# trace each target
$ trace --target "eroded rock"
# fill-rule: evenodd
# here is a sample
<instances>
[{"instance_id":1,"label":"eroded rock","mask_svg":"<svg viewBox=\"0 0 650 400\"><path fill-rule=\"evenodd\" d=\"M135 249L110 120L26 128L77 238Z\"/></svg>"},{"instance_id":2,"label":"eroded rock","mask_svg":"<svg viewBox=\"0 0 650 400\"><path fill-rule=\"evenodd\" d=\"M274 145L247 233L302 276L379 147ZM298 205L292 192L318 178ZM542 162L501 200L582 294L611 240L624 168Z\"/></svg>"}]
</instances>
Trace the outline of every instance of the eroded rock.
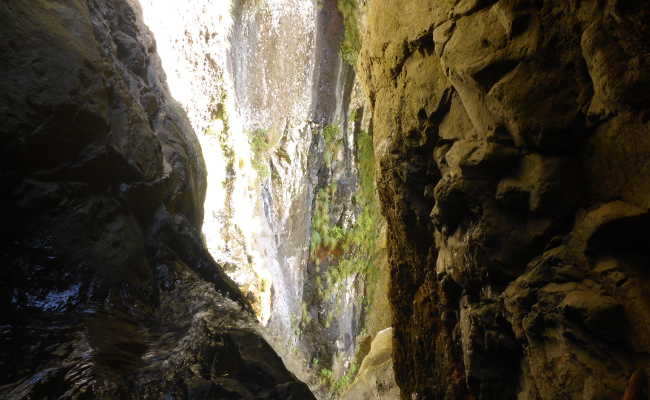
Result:
<instances>
[{"instance_id":1,"label":"eroded rock","mask_svg":"<svg viewBox=\"0 0 650 400\"><path fill-rule=\"evenodd\" d=\"M169 94L151 34L143 24L137 2L128 0L51 2L38 0L3 3L0 7L0 41L6 49L0 68L2 73L0 111L5 118L1 128L2 176L5 188L2 204L5 215L0 252L6 265L0 273L0 397L8 399L56 398L61 399L135 399L184 398L295 399L313 398L307 387L294 377L263 338L247 301L208 253L200 235L207 175L200 148L185 114Z\"/></svg>"},{"instance_id":2,"label":"eroded rock","mask_svg":"<svg viewBox=\"0 0 650 400\"><path fill-rule=\"evenodd\" d=\"M380 193L387 221L392 282L390 295L394 310L395 376L405 398L432 399L614 399L623 397L629 378L639 367L647 366L648 322L648 243L642 227L647 225L649 199L647 114L650 106L643 91L649 74L644 65L647 53L649 12L624 2L494 1L389 2L376 0L370 6L359 71L373 106ZM422 31L430 32L435 51L426 54L413 41ZM418 63L425 63L426 77L407 68ZM412 88L428 88L428 96Z\"/></svg>"},{"instance_id":3,"label":"eroded rock","mask_svg":"<svg viewBox=\"0 0 650 400\"><path fill-rule=\"evenodd\" d=\"M392 355L393 352L392 337L393 328L389 327L377 333L371 344L371 349L364 359L360 367L357 375L354 381L350 387L340 398L350 400L379 399L389 400L394 399L396 400L400 398L400 394L399 389L394 381Z\"/></svg>"}]
</instances>

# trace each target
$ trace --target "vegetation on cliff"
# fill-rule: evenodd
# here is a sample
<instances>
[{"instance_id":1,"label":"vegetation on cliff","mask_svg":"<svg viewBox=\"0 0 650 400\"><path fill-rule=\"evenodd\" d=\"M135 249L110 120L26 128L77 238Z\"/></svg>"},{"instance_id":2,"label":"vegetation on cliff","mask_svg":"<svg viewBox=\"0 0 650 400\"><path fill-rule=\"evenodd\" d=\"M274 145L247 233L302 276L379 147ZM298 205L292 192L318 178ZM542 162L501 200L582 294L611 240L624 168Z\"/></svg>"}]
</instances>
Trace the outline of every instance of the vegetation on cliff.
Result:
<instances>
[{"instance_id":1,"label":"vegetation on cliff","mask_svg":"<svg viewBox=\"0 0 650 400\"><path fill-rule=\"evenodd\" d=\"M358 135L357 144L358 172L359 183L354 198L358 213L353 223L346 227L339 221L333 222L330 213L330 205L336 195L337 183L331 183L319 191L316 197L312 226L311 257L317 263L328 261L329 267L325 276L325 281L318 279L319 288L325 298L332 296L347 278L363 275L367 284L373 282L376 277L375 260L377 256L377 245L381 219L374 174L374 156L371 134L362 130ZM326 140L326 148L332 143L337 143L339 139L333 137ZM324 130L326 135L336 130L327 126ZM327 148L326 153L336 150ZM373 285L367 285L369 290ZM368 294L367 299L372 298Z\"/></svg>"},{"instance_id":2,"label":"vegetation on cliff","mask_svg":"<svg viewBox=\"0 0 650 400\"><path fill-rule=\"evenodd\" d=\"M341 44L341 50L342 58L350 65L355 66L361 47L361 36L359 26L359 6L357 2L359 0L338 0L337 6L343 17L345 30L343 40Z\"/></svg>"},{"instance_id":3,"label":"vegetation on cliff","mask_svg":"<svg viewBox=\"0 0 650 400\"><path fill-rule=\"evenodd\" d=\"M349 292L351 286L359 287L363 294L363 304L367 312L372 301L379 274L378 262L381 250L379 244L382 221L376 189L374 167L375 163L372 134L366 131L357 131L355 144L356 174L357 180L353 195L352 216L348 218L340 210L340 198L346 196L341 191L348 190L344 182L335 180L319 190L316 196L312 221L312 234L310 252L312 261L316 266L317 277L315 281L319 302L333 304L332 311L326 314L320 322L327 330L341 314L346 305L345 293ZM326 359L321 363L315 362L313 366L317 369L320 382L334 397L342 394L352 382L356 374L360 356L347 363L343 370L330 369ZM328 167L332 168L333 156L339 152L343 142L339 127L328 126L323 129L325 146L324 161Z\"/></svg>"},{"instance_id":4,"label":"vegetation on cliff","mask_svg":"<svg viewBox=\"0 0 650 400\"><path fill-rule=\"evenodd\" d=\"M251 147L251 163L253 167L257 172L259 179L262 180L268 176L270 172L268 156L269 158L269 152L272 146L269 142L266 131L262 129L255 129L249 133L249 143Z\"/></svg>"}]
</instances>

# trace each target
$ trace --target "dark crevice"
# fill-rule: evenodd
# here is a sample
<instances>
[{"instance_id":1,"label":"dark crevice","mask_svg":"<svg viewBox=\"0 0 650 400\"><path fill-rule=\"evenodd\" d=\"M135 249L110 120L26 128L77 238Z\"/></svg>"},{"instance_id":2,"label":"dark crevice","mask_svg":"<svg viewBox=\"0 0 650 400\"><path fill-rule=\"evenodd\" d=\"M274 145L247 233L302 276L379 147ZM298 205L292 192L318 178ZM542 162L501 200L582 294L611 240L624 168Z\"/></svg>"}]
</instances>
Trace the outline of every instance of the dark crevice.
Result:
<instances>
[{"instance_id":1,"label":"dark crevice","mask_svg":"<svg viewBox=\"0 0 650 400\"><path fill-rule=\"evenodd\" d=\"M490 64L472 75L475 80L483 87L486 92L489 92L492 87L518 66L519 62L512 60L502 60Z\"/></svg>"}]
</instances>

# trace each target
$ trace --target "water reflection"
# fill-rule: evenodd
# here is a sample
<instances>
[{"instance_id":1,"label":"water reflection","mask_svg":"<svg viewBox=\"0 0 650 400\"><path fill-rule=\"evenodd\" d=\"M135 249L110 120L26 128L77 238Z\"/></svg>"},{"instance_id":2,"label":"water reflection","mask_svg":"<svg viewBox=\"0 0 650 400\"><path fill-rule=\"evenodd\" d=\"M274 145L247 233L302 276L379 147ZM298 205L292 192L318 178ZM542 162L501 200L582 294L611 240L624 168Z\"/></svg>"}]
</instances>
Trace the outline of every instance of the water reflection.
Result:
<instances>
[{"instance_id":1,"label":"water reflection","mask_svg":"<svg viewBox=\"0 0 650 400\"><path fill-rule=\"evenodd\" d=\"M81 312L71 313L51 312L48 304L39 311L22 311L14 323L0 326L0 347L2 351L2 370L7 372L2 378L0 386L0 398L14 399L49 398L55 393L67 398L86 393L122 391L131 377L144 371L157 369L175 347L181 335L180 329L162 326L154 321L135 316L128 310L99 310L97 306L105 307L97 304L83 308ZM21 366L29 367L23 370Z\"/></svg>"}]
</instances>

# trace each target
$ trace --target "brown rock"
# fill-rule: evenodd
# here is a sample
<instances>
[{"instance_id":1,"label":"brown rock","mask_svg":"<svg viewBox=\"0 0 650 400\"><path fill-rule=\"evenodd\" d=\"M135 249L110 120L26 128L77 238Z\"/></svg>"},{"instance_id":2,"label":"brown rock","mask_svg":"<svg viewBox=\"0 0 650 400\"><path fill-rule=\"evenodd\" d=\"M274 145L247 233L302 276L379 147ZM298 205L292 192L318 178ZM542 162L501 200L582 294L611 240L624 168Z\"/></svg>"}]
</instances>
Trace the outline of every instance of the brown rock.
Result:
<instances>
[{"instance_id":1,"label":"brown rock","mask_svg":"<svg viewBox=\"0 0 650 400\"><path fill-rule=\"evenodd\" d=\"M647 377L645 371L642 369L638 369L631 376L624 394L622 400L643 400L647 399L650 394L648 391L647 382Z\"/></svg>"},{"instance_id":2,"label":"brown rock","mask_svg":"<svg viewBox=\"0 0 650 400\"><path fill-rule=\"evenodd\" d=\"M650 73L647 64L650 13L637 2L580 2L507 0L425 2L410 0L397 3L377 1L370 4L367 30L360 60L360 75L374 107L374 134L380 167L379 188L388 225L390 261L392 265L391 301L395 309L395 374L404 398L441 399L606 399L622 397L630 372L647 362L649 281L646 269L650 246L646 233L650 192L647 83ZM416 31L431 31L435 52L425 58L410 47ZM401 67L425 62L427 74L414 74ZM513 389L498 391L493 371L502 371L500 386ZM416 109L434 110L418 115Z\"/></svg>"}]
</instances>

